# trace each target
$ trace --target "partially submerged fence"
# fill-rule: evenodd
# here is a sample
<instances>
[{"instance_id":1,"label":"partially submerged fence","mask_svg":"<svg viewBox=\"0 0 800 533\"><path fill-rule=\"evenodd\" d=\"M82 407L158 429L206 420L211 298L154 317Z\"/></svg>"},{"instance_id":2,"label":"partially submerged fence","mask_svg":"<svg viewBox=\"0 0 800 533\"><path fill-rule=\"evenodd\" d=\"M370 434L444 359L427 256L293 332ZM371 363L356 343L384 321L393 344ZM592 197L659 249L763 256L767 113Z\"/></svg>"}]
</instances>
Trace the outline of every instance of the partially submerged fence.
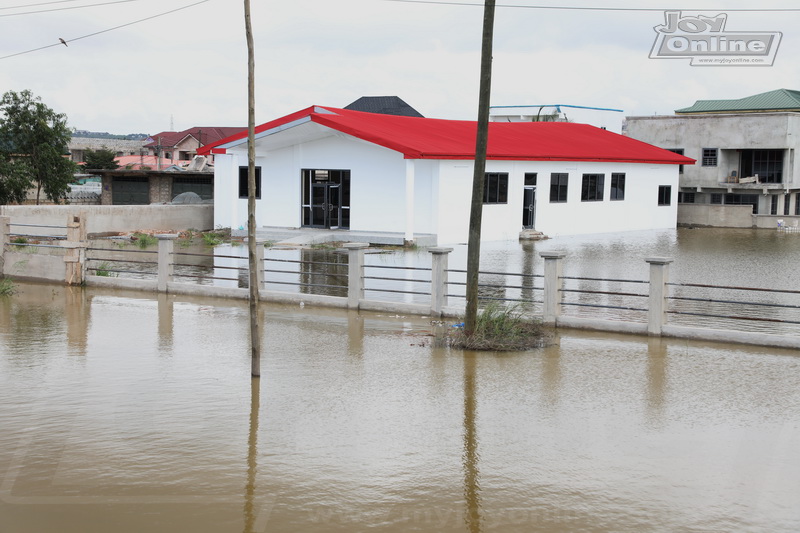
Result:
<instances>
[{"instance_id":1,"label":"partially submerged fence","mask_svg":"<svg viewBox=\"0 0 800 533\"><path fill-rule=\"evenodd\" d=\"M716 340L793 348L800 347L800 291L670 282L670 258L648 257L649 279L639 280L564 275L565 252L541 252L543 273L480 272L479 296L484 302L495 301L518 306L521 311L554 326L662 336ZM37 234L35 242L13 242L25 238L27 226L11 224L7 217L0 217L3 273L70 283L205 296L248 298L246 258L238 255L190 252L174 248L177 235L158 235L157 250L110 249L89 245L79 217L55 228L46 239ZM452 248L427 248L430 266L365 264L368 243L345 243L343 253L331 254L328 260L264 257L265 247L257 246L259 294L264 301L329 306L431 316L456 316L464 312L465 270L449 268L448 258ZM48 275L39 275L43 268L27 266L22 274L8 267L23 259L50 257ZM54 258L60 262L61 277L55 275Z\"/></svg>"}]
</instances>

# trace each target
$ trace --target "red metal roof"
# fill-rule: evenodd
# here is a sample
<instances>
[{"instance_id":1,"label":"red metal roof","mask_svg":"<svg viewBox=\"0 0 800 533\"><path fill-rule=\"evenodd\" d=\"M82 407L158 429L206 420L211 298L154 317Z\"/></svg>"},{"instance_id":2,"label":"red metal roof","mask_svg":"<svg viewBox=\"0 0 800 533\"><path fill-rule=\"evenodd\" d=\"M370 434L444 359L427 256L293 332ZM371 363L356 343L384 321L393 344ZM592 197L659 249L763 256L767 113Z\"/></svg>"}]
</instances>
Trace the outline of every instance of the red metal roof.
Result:
<instances>
[{"instance_id":1,"label":"red metal roof","mask_svg":"<svg viewBox=\"0 0 800 533\"><path fill-rule=\"evenodd\" d=\"M619 162L669 164L694 164L694 160L634 139L613 133L590 125L564 122L490 122L487 158L491 160L533 160ZM408 159L474 159L477 126L476 122L384 115L325 107L313 106L256 127L256 135L307 117L313 122L401 153ZM197 153L226 153L225 145L246 141L248 130L243 130L231 136L201 148Z\"/></svg>"},{"instance_id":2,"label":"red metal roof","mask_svg":"<svg viewBox=\"0 0 800 533\"><path fill-rule=\"evenodd\" d=\"M190 136L200 140L203 144L210 144L215 143L221 139L241 131L241 127L195 127L178 132L165 131L148 137L153 140L143 146L154 147L158 144L160 138L162 148L167 148L174 147L187 137Z\"/></svg>"}]
</instances>

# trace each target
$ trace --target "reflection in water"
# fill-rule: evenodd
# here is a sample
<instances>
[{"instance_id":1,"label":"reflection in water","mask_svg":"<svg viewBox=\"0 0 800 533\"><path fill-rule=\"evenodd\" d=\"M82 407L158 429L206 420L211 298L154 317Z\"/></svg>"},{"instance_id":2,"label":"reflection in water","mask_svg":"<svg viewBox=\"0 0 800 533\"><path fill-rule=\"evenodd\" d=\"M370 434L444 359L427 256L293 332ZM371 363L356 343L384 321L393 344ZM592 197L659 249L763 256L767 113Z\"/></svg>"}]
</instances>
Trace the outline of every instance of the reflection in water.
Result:
<instances>
[{"instance_id":1,"label":"reflection in water","mask_svg":"<svg viewBox=\"0 0 800 533\"><path fill-rule=\"evenodd\" d=\"M476 354L468 352L463 354L464 368L464 450L463 455L464 477L464 492L466 503L466 510L465 519L470 533L479 533L482 528L480 481L478 443L476 424L477 409L476 388Z\"/></svg>"},{"instance_id":2,"label":"reflection in water","mask_svg":"<svg viewBox=\"0 0 800 533\"><path fill-rule=\"evenodd\" d=\"M648 339L647 362L647 402L648 416L652 422L657 422L662 419L665 402L665 393L667 378L667 343L663 338L657 337L651 337Z\"/></svg>"},{"instance_id":3,"label":"reflection in water","mask_svg":"<svg viewBox=\"0 0 800 533\"><path fill-rule=\"evenodd\" d=\"M363 355L364 345L364 321L358 311L352 310L347 310L347 317L348 345L349 354L359 356Z\"/></svg>"},{"instance_id":4,"label":"reflection in water","mask_svg":"<svg viewBox=\"0 0 800 533\"><path fill-rule=\"evenodd\" d=\"M20 295L0 302L0 529L23 533L112 531L122 533L190 531L194 533L409 531L526 533L530 531L685 531L700 528L717 531L800 531L800 455L800 359L792 351L565 330L545 349L499 356L422 345L417 335L430 327L430 319L297 306L264 306L270 386L264 390L265 415L261 418L259 379L252 380L247 391L248 317L246 302L173 296L171 300L136 292L84 289L88 297L58 287L22 285Z\"/></svg>"},{"instance_id":5,"label":"reflection in water","mask_svg":"<svg viewBox=\"0 0 800 533\"><path fill-rule=\"evenodd\" d=\"M257 444L259 421L260 399L260 378L256 377L251 377L251 390L250 419L248 443L247 468L247 481L245 489L244 520L244 533L255 533L254 527L256 520L255 504L256 488L257 458L258 448Z\"/></svg>"},{"instance_id":6,"label":"reflection in water","mask_svg":"<svg viewBox=\"0 0 800 533\"><path fill-rule=\"evenodd\" d=\"M158 333L159 349L163 351L168 351L172 349L173 345L173 328L174 310L173 297L165 293L159 293L157 296L158 312Z\"/></svg>"}]
</instances>

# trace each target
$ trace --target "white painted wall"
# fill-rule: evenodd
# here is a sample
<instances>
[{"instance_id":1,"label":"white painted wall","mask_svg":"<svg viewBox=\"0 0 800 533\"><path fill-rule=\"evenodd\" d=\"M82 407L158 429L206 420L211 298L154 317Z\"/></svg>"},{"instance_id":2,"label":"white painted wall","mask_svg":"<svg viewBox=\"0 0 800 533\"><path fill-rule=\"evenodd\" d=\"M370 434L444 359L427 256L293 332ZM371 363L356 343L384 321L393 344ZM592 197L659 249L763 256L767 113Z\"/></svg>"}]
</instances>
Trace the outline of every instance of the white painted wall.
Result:
<instances>
[{"instance_id":1,"label":"white painted wall","mask_svg":"<svg viewBox=\"0 0 800 533\"><path fill-rule=\"evenodd\" d=\"M636 164L488 161L486 172L505 172L509 174L508 203L485 205L483 213L482 240L516 240L522 228L522 209L525 172L538 173L536 201L536 229L549 236L675 227L677 215L678 165L652 165ZM301 168L349 169L351 173L351 229L378 232L405 232L406 162L401 154L339 133L321 139L270 151L257 157L256 164L262 167L262 199L257 202L257 226L297 227L301 226ZM437 233L439 245L467 242L473 167L473 161L419 160L414 162L414 233ZM243 146L217 158L215 177L215 225L236 228L246 226L247 200L238 198L238 167L246 165L246 150ZM604 198L602 202L580 202L582 173L605 173ZM554 172L567 172L569 177L568 203L554 204L549 203L550 175ZM626 172L626 196L624 201L610 202L611 172ZM658 185L671 185L673 198L670 206L657 207Z\"/></svg>"},{"instance_id":2,"label":"white painted wall","mask_svg":"<svg viewBox=\"0 0 800 533\"><path fill-rule=\"evenodd\" d=\"M676 165L656 165L621 163L515 162L488 161L486 172L507 172L509 176L508 204L484 205L482 221L482 241L517 239L522 227L524 173L537 172L536 209L535 229L551 237L562 235L599 233L635 230L672 228L676 226L677 213L678 169ZM445 192L439 197L438 232L440 244L462 243L468 240L469 209L471 198L472 163L464 161L440 161L440 189ZM605 173L603 202L581 202L582 177L584 173ZM567 203L550 203L550 174L557 173L569 173ZM611 173L622 172L626 174L626 193L623 201L610 201ZM671 206L658 206L658 189L660 185L672 186Z\"/></svg>"}]
</instances>

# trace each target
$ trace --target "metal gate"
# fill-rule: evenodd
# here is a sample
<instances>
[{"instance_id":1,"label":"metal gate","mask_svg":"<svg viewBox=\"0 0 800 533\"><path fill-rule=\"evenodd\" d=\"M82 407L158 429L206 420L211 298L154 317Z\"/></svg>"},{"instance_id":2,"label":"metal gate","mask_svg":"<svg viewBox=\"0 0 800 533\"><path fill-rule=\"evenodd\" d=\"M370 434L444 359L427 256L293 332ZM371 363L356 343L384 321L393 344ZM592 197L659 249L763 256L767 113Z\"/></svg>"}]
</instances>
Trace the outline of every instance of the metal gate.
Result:
<instances>
[{"instance_id":1,"label":"metal gate","mask_svg":"<svg viewBox=\"0 0 800 533\"><path fill-rule=\"evenodd\" d=\"M149 188L149 179L146 177L114 177L112 180L112 205L150 205Z\"/></svg>"}]
</instances>

